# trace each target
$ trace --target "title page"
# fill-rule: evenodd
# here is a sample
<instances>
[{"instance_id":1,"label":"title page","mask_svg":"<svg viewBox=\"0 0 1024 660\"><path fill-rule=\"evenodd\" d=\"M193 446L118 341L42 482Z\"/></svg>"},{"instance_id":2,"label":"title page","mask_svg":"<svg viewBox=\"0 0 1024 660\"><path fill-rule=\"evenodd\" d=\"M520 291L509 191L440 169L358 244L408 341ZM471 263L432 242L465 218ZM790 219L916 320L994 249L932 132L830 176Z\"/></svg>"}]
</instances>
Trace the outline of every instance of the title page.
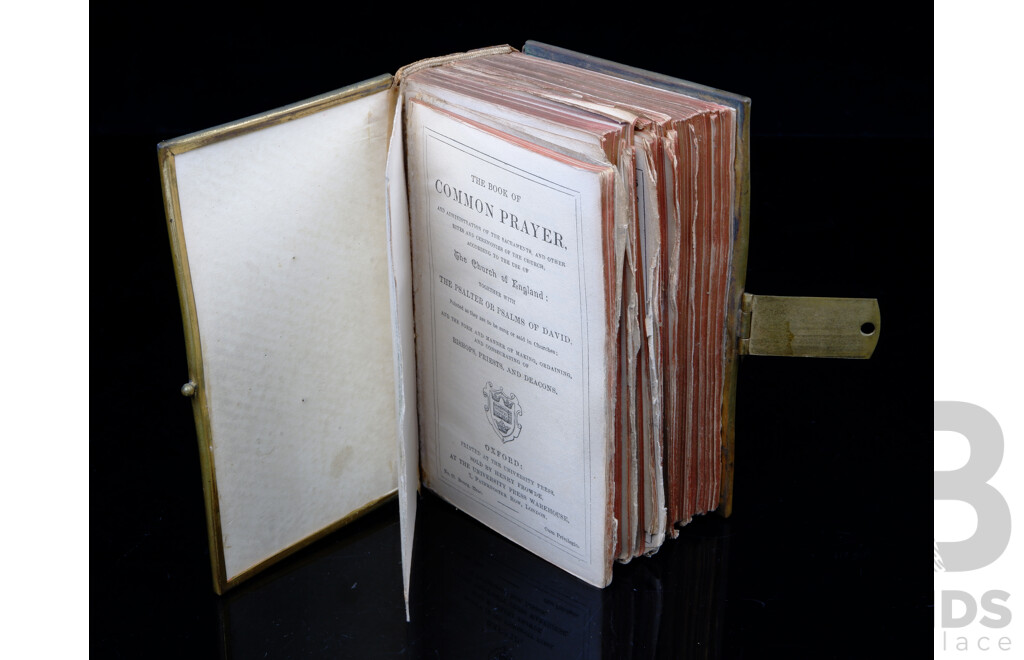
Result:
<instances>
[{"instance_id":1,"label":"title page","mask_svg":"<svg viewBox=\"0 0 1024 660\"><path fill-rule=\"evenodd\" d=\"M421 421L425 485L496 530L583 579L604 586L610 577L605 544L612 521L608 513L609 397L607 354L607 295L604 228L610 220L615 172L539 148L419 102L408 104L408 141Z\"/></svg>"}]
</instances>

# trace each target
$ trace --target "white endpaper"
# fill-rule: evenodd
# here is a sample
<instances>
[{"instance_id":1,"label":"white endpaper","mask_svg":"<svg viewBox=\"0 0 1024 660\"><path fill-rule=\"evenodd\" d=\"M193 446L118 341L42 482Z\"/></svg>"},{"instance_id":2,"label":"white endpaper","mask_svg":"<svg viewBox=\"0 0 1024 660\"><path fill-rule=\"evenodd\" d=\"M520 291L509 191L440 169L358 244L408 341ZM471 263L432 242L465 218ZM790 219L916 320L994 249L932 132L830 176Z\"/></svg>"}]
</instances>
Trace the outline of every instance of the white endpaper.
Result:
<instances>
[{"instance_id":1,"label":"white endpaper","mask_svg":"<svg viewBox=\"0 0 1024 660\"><path fill-rule=\"evenodd\" d=\"M226 577L231 579L396 490L395 393L391 338L383 328L390 326L382 178L389 116L388 93L378 93L263 129L196 148L175 157L178 194L200 337L219 515Z\"/></svg>"}]
</instances>

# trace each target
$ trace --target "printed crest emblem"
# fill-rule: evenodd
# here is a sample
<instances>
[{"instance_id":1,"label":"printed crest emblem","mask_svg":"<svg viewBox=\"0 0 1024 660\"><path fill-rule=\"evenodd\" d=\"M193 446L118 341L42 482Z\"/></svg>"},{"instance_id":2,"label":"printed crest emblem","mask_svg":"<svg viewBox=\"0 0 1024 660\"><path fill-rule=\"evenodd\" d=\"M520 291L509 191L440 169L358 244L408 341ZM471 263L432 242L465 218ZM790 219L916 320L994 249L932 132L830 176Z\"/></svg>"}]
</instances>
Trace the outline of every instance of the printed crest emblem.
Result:
<instances>
[{"instance_id":1,"label":"printed crest emblem","mask_svg":"<svg viewBox=\"0 0 1024 660\"><path fill-rule=\"evenodd\" d=\"M489 423L503 443L511 442L517 438L523 428L517 419L524 413L515 394L505 394L502 387L496 388L488 381L482 391L486 401L484 408Z\"/></svg>"}]
</instances>

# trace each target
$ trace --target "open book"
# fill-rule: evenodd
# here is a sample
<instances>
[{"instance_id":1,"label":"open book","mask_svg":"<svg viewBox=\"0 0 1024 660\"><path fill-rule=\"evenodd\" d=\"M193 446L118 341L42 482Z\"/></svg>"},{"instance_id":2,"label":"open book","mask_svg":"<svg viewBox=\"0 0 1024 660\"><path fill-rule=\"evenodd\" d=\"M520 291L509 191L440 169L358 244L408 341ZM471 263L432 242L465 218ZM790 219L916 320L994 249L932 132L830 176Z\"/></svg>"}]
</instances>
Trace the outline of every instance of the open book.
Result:
<instances>
[{"instance_id":1,"label":"open book","mask_svg":"<svg viewBox=\"0 0 1024 660\"><path fill-rule=\"evenodd\" d=\"M203 467L215 587L220 592L399 492L406 588L409 584L417 490L424 486L511 540L592 585L606 586L614 563L655 552L673 531L699 514L731 507L736 356L747 353L868 357L881 328L875 301L755 297L743 292L748 206L749 99L531 42L521 52L499 47L418 62L399 72L276 111L163 143L159 151L189 353L190 381L182 390L193 398Z\"/></svg>"}]
</instances>

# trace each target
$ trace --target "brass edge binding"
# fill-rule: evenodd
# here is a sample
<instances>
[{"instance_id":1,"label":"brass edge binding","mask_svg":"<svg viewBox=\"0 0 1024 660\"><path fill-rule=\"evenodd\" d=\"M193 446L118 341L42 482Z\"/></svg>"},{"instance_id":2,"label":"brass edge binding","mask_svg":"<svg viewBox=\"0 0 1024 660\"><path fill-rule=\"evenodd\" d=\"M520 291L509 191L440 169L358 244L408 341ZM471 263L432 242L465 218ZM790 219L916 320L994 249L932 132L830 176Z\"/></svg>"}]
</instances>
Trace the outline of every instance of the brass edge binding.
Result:
<instances>
[{"instance_id":1,"label":"brass edge binding","mask_svg":"<svg viewBox=\"0 0 1024 660\"><path fill-rule=\"evenodd\" d=\"M226 564L224 554L208 401L206 396L200 334L181 216L175 165L175 156L206 145L300 118L334 106L391 89L394 79L389 73L280 108L162 142L158 146L158 159L161 175L166 221L171 245L184 329L189 380L182 388L182 394L191 398L197 431L214 591L219 595L251 575L369 511L393 496L393 492L365 506L342 519L294 544L229 580L226 575Z\"/></svg>"},{"instance_id":2,"label":"brass edge binding","mask_svg":"<svg viewBox=\"0 0 1024 660\"><path fill-rule=\"evenodd\" d=\"M180 205L176 175L174 152L161 145L158 152L164 195L166 221L171 244L183 323L189 376L193 413L195 419L203 485L205 510L215 592L221 595L227 583L219 511L219 501L211 440L208 403L204 385L204 375L200 336L183 228L180 219ZM186 387L182 386L182 394L186 394Z\"/></svg>"},{"instance_id":3,"label":"brass edge binding","mask_svg":"<svg viewBox=\"0 0 1024 660\"><path fill-rule=\"evenodd\" d=\"M740 332L742 298L744 293L749 243L750 203L750 128L751 100L746 97L737 97L737 147L735 155L735 191L738 215L734 219L731 273L730 277L731 289L726 321L724 383L722 411L722 466L720 496L718 512L725 518L732 514L735 464L735 425L739 359L737 338Z\"/></svg>"}]
</instances>

